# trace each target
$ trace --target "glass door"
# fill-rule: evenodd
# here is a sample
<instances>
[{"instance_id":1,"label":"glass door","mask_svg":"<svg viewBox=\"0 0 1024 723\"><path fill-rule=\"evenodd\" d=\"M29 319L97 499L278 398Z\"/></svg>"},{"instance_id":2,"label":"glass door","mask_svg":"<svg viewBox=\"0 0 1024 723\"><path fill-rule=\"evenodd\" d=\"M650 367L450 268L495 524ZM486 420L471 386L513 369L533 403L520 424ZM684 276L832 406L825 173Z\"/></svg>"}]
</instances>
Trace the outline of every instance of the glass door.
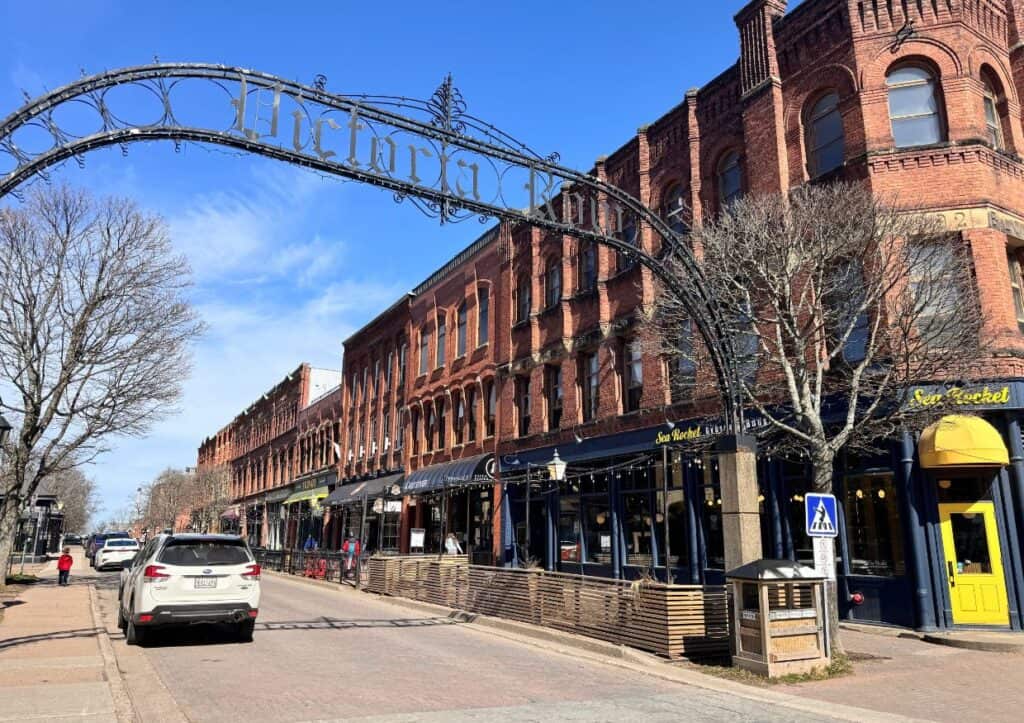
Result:
<instances>
[{"instance_id":1,"label":"glass door","mask_svg":"<svg viewBox=\"0 0 1024 723\"><path fill-rule=\"evenodd\" d=\"M941 530L952 606L954 624L995 625L1009 625L1008 600L993 501L978 502L939 504Z\"/></svg>"}]
</instances>

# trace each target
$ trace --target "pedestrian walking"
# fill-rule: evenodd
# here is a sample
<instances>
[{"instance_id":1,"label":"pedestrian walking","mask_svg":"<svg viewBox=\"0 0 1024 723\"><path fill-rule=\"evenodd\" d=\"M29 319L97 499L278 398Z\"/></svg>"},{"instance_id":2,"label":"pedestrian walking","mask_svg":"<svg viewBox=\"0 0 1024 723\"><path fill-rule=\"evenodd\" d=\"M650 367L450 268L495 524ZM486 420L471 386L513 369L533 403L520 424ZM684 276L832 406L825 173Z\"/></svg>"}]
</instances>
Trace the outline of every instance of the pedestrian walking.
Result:
<instances>
[{"instance_id":1,"label":"pedestrian walking","mask_svg":"<svg viewBox=\"0 0 1024 723\"><path fill-rule=\"evenodd\" d=\"M455 534L451 532L449 532L445 541L445 548L448 555L463 554L463 550Z\"/></svg>"},{"instance_id":2,"label":"pedestrian walking","mask_svg":"<svg viewBox=\"0 0 1024 723\"><path fill-rule=\"evenodd\" d=\"M361 542L355 535L350 533L349 538L345 540L342 546L342 551L345 555L345 567L346 575L350 573L354 565L354 561L361 554Z\"/></svg>"},{"instance_id":3,"label":"pedestrian walking","mask_svg":"<svg viewBox=\"0 0 1024 723\"><path fill-rule=\"evenodd\" d=\"M69 583L69 577L70 571L73 565L73 558L70 553L70 547L63 547L62 554L58 560L58 584L61 586L67 586Z\"/></svg>"}]
</instances>

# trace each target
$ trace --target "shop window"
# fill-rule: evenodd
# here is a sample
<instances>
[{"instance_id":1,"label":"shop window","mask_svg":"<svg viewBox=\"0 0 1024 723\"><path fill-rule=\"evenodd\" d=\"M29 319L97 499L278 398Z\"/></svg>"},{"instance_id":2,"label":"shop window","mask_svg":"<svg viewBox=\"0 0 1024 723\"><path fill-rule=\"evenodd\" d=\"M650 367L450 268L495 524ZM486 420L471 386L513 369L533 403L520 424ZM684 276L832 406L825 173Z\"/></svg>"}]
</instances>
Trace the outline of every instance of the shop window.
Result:
<instances>
[{"instance_id":1,"label":"shop window","mask_svg":"<svg viewBox=\"0 0 1024 723\"><path fill-rule=\"evenodd\" d=\"M799 562L813 566L814 562L812 539L806 535L805 504L806 494L812 491L811 466L800 463L786 461L782 466L783 483L786 495L784 502L789 533L795 558Z\"/></svg>"},{"instance_id":2,"label":"shop window","mask_svg":"<svg viewBox=\"0 0 1024 723\"><path fill-rule=\"evenodd\" d=\"M642 349L640 341L633 341L625 345L624 350L622 375L624 395L624 412L632 412L640 409L643 390L643 376Z\"/></svg>"},{"instance_id":3,"label":"shop window","mask_svg":"<svg viewBox=\"0 0 1024 723\"><path fill-rule=\"evenodd\" d=\"M582 421L586 423L597 419L599 404L599 373L598 356L596 351L580 355L578 375L581 400Z\"/></svg>"},{"instance_id":4,"label":"shop window","mask_svg":"<svg viewBox=\"0 0 1024 723\"><path fill-rule=\"evenodd\" d=\"M681 234L689 233L689 210L686 199L686 194L683 184L675 183L669 187L664 196L660 210L660 215L674 232Z\"/></svg>"},{"instance_id":5,"label":"shop window","mask_svg":"<svg viewBox=\"0 0 1024 723\"><path fill-rule=\"evenodd\" d=\"M484 395L485 409L485 437L493 437L495 433L496 419L496 389L494 380L492 379L485 383L485 391Z\"/></svg>"},{"instance_id":6,"label":"shop window","mask_svg":"<svg viewBox=\"0 0 1024 723\"><path fill-rule=\"evenodd\" d=\"M1005 146L1003 138L1001 114L999 110L1002 104L1002 99L999 91L1000 85L992 73L987 68L983 68L981 75L983 87L983 103L986 127L986 137L990 145L997 150L1003 150Z\"/></svg>"},{"instance_id":7,"label":"shop window","mask_svg":"<svg viewBox=\"0 0 1024 723\"><path fill-rule=\"evenodd\" d=\"M446 359L446 320L443 313L438 315L437 320L437 338L435 366L438 368L444 366Z\"/></svg>"},{"instance_id":8,"label":"shop window","mask_svg":"<svg viewBox=\"0 0 1024 723\"><path fill-rule=\"evenodd\" d=\"M849 571L853 575L899 576L904 574L904 557L902 545L902 532L898 502L893 474L887 473L846 476L844 483L844 509L849 555Z\"/></svg>"},{"instance_id":9,"label":"shop window","mask_svg":"<svg viewBox=\"0 0 1024 723\"><path fill-rule=\"evenodd\" d=\"M742 196L742 171L739 153L733 151L726 154L719 163L718 170L718 189L721 208L728 208Z\"/></svg>"},{"instance_id":10,"label":"shop window","mask_svg":"<svg viewBox=\"0 0 1024 723\"><path fill-rule=\"evenodd\" d=\"M580 499L578 495L564 493L559 496L559 518L558 522L559 546L559 560L563 562L578 563L583 561L583 528L580 516Z\"/></svg>"},{"instance_id":11,"label":"shop window","mask_svg":"<svg viewBox=\"0 0 1024 723\"><path fill-rule=\"evenodd\" d=\"M545 366L545 390L548 418L548 431L553 431L559 429L562 416L563 405L562 392L562 374L561 367L556 365Z\"/></svg>"},{"instance_id":12,"label":"shop window","mask_svg":"<svg viewBox=\"0 0 1024 723\"><path fill-rule=\"evenodd\" d=\"M465 300L458 306L457 317L457 357L461 357L465 356L467 347L467 304Z\"/></svg>"},{"instance_id":13,"label":"shop window","mask_svg":"<svg viewBox=\"0 0 1024 723\"><path fill-rule=\"evenodd\" d=\"M629 246L638 247L638 237L636 223L631 217L622 222L622 226L616 237L623 243ZM623 273L633 267L636 263L635 256L618 250L615 257L616 261L616 273Z\"/></svg>"},{"instance_id":14,"label":"shop window","mask_svg":"<svg viewBox=\"0 0 1024 723\"><path fill-rule=\"evenodd\" d=\"M521 323L528 320L531 312L531 282L528 274L521 274L518 278L515 292L516 302L516 323Z\"/></svg>"},{"instance_id":15,"label":"shop window","mask_svg":"<svg viewBox=\"0 0 1024 723\"><path fill-rule=\"evenodd\" d=\"M612 543L611 516L607 496L585 496L581 498L584 511L585 543L585 562L606 565L610 565L612 558Z\"/></svg>"},{"instance_id":16,"label":"shop window","mask_svg":"<svg viewBox=\"0 0 1024 723\"><path fill-rule=\"evenodd\" d=\"M422 375L426 374L429 368L429 344L430 336L429 331L422 329L420 333L419 366L419 374Z\"/></svg>"},{"instance_id":17,"label":"shop window","mask_svg":"<svg viewBox=\"0 0 1024 723\"><path fill-rule=\"evenodd\" d=\"M706 557L705 564L707 569L721 570L725 567L724 548L724 538L721 493L716 462L706 453L697 463L702 472L703 483L699 491L701 495L700 506Z\"/></svg>"},{"instance_id":18,"label":"shop window","mask_svg":"<svg viewBox=\"0 0 1024 723\"><path fill-rule=\"evenodd\" d=\"M562 294L561 273L561 260L553 256L547 261L544 278L545 284L545 308L548 309L555 307L560 303Z\"/></svg>"},{"instance_id":19,"label":"shop window","mask_svg":"<svg viewBox=\"0 0 1024 723\"><path fill-rule=\"evenodd\" d=\"M653 561L652 543L653 537L654 513L652 509L652 495L648 492L623 494L623 530L625 538L626 554L625 564L647 568L653 568Z\"/></svg>"},{"instance_id":20,"label":"shop window","mask_svg":"<svg viewBox=\"0 0 1024 723\"><path fill-rule=\"evenodd\" d=\"M515 387L517 415L518 419L518 436L523 437L529 435L530 431L531 412L530 395L530 378L525 376L516 377Z\"/></svg>"},{"instance_id":21,"label":"shop window","mask_svg":"<svg viewBox=\"0 0 1024 723\"><path fill-rule=\"evenodd\" d=\"M481 286L477 290L477 302L478 306L477 319L477 345L479 346L488 343L489 335L489 288Z\"/></svg>"},{"instance_id":22,"label":"shop window","mask_svg":"<svg viewBox=\"0 0 1024 723\"><path fill-rule=\"evenodd\" d=\"M597 251L594 242L580 241L577 262L577 292L582 294L595 291L597 282Z\"/></svg>"},{"instance_id":23,"label":"shop window","mask_svg":"<svg viewBox=\"0 0 1024 723\"><path fill-rule=\"evenodd\" d=\"M476 389L470 386L465 393L466 419L466 435L468 443L476 440L477 428L476 401Z\"/></svg>"},{"instance_id":24,"label":"shop window","mask_svg":"<svg viewBox=\"0 0 1024 723\"><path fill-rule=\"evenodd\" d=\"M915 65L903 65L891 71L887 76L889 113L893 138L896 148L920 146L941 142L944 137L935 77L928 69Z\"/></svg>"},{"instance_id":25,"label":"shop window","mask_svg":"<svg viewBox=\"0 0 1024 723\"><path fill-rule=\"evenodd\" d=\"M454 442L457 446L463 444L465 421L465 401L461 395L456 394L456 416L453 427Z\"/></svg>"},{"instance_id":26,"label":"shop window","mask_svg":"<svg viewBox=\"0 0 1024 723\"><path fill-rule=\"evenodd\" d=\"M1016 250L1007 250L1007 257L1014 308L1019 330L1024 331L1024 294L1022 291L1024 284L1020 261Z\"/></svg>"},{"instance_id":27,"label":"shop window","mask_svg":"<svg viewBox=\"0 0 1024 723\"><path fill-rule=\"evenodd\" d=\"M821 97L810 110L806 122L807 133L806 140L810 177L815 178L836 169L843 164L845 156L845 145L842 119L839 109L839 95L833 91Z\"/></svg>"}]
</instances>

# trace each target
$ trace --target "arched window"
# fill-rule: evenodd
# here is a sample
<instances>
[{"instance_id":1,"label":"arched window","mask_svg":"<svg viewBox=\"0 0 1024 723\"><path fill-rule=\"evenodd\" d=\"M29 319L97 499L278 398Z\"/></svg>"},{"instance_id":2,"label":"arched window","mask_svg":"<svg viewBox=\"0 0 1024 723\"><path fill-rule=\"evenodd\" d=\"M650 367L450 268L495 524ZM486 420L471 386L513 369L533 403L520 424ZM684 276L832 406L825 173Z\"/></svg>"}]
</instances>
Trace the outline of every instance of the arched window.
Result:
<instances>
[{"instance_id":1,"label":"arched window","mask_svg":"<svg viewBox=\"0 0 1024 723\"><path fill-rule=\"evenodd\" d=\"M516 288L516 323L528 321L531 310L531 299L530 276L524 273L518 277Z\"/></svg>"},{"instance_id":2,"label":"arched window","mask_svg":"<svg viewBox=\"0 0 1024 723\"><path fill-rule=\"evenodd\" d=\"M999 83L987 69L983 69L981 76L983 87L983 99L986 128L986 137L992 147L1002 151L1005 147L1002 130L1002 120L1000 110L1002 100Z\"/></svg>"},{"instance_id":3,"label":"arched window","mask_svg":"<svg viewBox=\"0 0 1024 723\"><path fill-rule=\"evenodd\" d=\"M909 147L938 143L943 140L943 133L934 75L923 67L915 65L905 65L893 69L887 76L889 112L893 137L896 148Z\"/></svg>"},{"instance_id":4,"label":"arched window","mask_svg":"<svg viewBox=\"0 0 1024 723\"><path fill-rule=\"evenodd\" d=\"M683 185L679 183L673 183L663 197L660 213L661 216L676 233L688 233L690 216Z\"/></svg>"},{"instance_id":5,"label":"arched window","mask_svg":"<svg viewBox=\"0 0 1024 723\"><path fill-rule=\"evenodd\" d=\"M733 151L726 154L722 159L719 165L718 178L719 195L721 207L726 208L742 196L742 173L739 152Z\"/></svg>"},{"instance_id":6,"label":"arched window","mask_svg":"<svg viewBox=\"0 0 1024 723\"><path fill-rule=\"evenodd\" d=\"M560 303L562 294L561 285L561 260L555 257L551 257L547 262L545 269L545 308L551 308Z\"/></svg>"},{"instance_id":7,"label":"arched window","mask_svg":"<svg viewBox=\"0 0 1024 723\"><path fill-rule=\"evenodd\" d=\"M587 293L596 289L597 275L596 250L595 243L588 241L581 241L579 245L577 264L577 293Z\"/></svg>"},{"instance_id":8,"label":"arched window","mask_svg":"<svg viewBox=\"0 0 1024 723\"><path fill-rule=\"evenodd\" d=\"M806 126L807 130L806 145L809 163L809 170L811 177L818 177L842 165L844 161L845 146L842 119L839 109L839 95L833 91L821 97L814 105L808 114Z\"/></svg>"}]
</instances>

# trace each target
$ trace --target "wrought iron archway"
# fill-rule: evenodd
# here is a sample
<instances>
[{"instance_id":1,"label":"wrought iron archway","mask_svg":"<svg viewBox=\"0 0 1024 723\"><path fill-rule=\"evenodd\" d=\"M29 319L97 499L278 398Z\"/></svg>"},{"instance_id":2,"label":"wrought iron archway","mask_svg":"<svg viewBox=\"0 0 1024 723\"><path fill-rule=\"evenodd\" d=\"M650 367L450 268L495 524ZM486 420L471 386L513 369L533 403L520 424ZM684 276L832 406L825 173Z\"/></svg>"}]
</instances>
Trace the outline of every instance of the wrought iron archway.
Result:
<instances>
[{"instance_id":1,"label":"wrought iron archway","mask_svg":"<svg viewBox=\"0 0 1024 723\"><path fill-rule=\"evenodd\" d=\"M560 165L557 153L543 157L498 128L467 113L467 106L449 76L428 101L386 95L338 94L327 90L325 77L319 75L311 86L247 69L211 64L154 63L90 75L32 100L26 93L26 104L0 122L0 197L15 193L21 184L72 158L81 165L90 150L139 142L165 140L226 146L390 190L398 201L408 201L443 223L490 217L529 224L583 241L603 244L650 269L663 285L681 297L707 347L720 389L727 434L744 432L738 359L728 326L702 281L703 274L685 238L636 198L608 182ZM666 271L662 259L649 254L636 239L645 225L662 239L662 254L677 255L693 278L685 285ZM127 113L149 112L150 116L128 120Z\"/></svg>"}]
</instances>

